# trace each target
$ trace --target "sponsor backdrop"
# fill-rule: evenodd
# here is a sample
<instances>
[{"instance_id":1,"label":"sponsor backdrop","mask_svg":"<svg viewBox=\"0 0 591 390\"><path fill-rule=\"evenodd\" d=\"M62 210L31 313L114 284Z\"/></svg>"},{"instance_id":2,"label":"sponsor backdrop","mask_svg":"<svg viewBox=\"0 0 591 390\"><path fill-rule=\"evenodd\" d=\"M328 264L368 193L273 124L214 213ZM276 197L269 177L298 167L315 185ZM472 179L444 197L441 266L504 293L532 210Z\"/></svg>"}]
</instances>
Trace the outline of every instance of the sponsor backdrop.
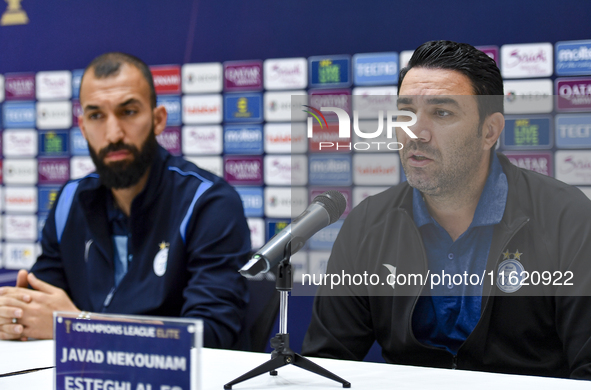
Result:
<instances>
[{"instance_id":1,"label":"sponsor backdrop","mask_svg":"<svg viewBox=\"0 0 591 390\"><path fill-rule=\"evenodd\" d=\"M352 107L358 109L360 129L377 128L370 112L393 103L402 56L398 52L339 55L151 66L159 104L164 105L169 113L167 129L158 137L159 143L175 155L181 155L224 178L239 191L251 228L255 250L288 222L294 210L301 210L317 195L331 188L340 189L349 201L343 219L353 207L366 197L404 180L397 152L386 147L391 140L381 137L382 147L369 147L370 143L354 142L359 148L322 148L322 143L338 142L338 127L334 121L322 128L315 122L313 138L308 138L306 132L307 115L298 102L307 101L314 107L340 107L350 112L351 94L355 97ZM77 126L79 85L82 72L78 70L7 72L2 75L1 131L2 171L2 266L6 270L30 267L39 249L40 232L60 186L68 180L81 178L94 170L85 141ZM548 43L509 44L482 48L498 61L505 79L507 122L498 147L515 164L581 187L591 187L591 40ZM330 250L341 224L336 224L317 235L308 246L308 252ZM327 256L309 256L305 253L297 259L300 272L324 269L316 260Z\"/></svg>"},{"instance_id":2,"label":"sponsor backdrop","mask_svg":"<svg viewBox=\"0 0 591 390\"><path fill-rule=\"evenodd\" d=\"M186 29L172 28L167 41L156 39L150 26L138 26L131 36L139 48L109 35L91 50L83 44L80 51L66 52L69 30L88 28L78 23L86 18L72 17L72 24L56 30L51 20L77 12L82 15L90 12L91 5L62 2L52 9L46 4L16 1L20 7L9 11L0 3L0 49L14 54L0 58L0 284L13 284L16 269L31 267L39 251L39 238L43 224L61 186L68 180L80 178L95 170L77 124L81 68L94 56L108 50L123 50L140 56L150 64L159 101L169 112L167 128L157 140L174 155L180 155L222 177L238 189L251 230L253 248L258 248L289 223L292 209L303 209L313 197L329 189L339 189L349 201L343 219L359 201L405 179L396 152L387 150L320 150L319 143L336 136L333 122L324 129L314 127L314 139L306 138L306 113L292 109L292 95L309 95L310 106L346 107L351 94L360 98L359 104L387 104L397 91L397 74L413 53L408 50L427 40L441 38L441 34L387 40L381 35L367 41L362 34L349 40L332 32L310 49L304 42L282 43L281 37L270 39L275 45L266 46L261 36L220 35L219 26L208 33L198 21L221 6L208 2L181 2L186 12L182 16L172 5L168 11L157 9L171 26L176 17ZM475 36L453 28L444 36L474 44L497 61L505 80L506 127L497 146L517 165L580 187L591 196L591 35L571 37L588 39L557 41L564 36L548 27L545 43L525 33L521 44L510 33ZM343 221L338 222L313 237L303 252L293 257L297 281L303 273L323 273L330 250ZM218 11L240 25L242 13L246 4ZM278 23L270 15L274 10L260 10L259 22ZM294 20L309 20L311 13L302 8ZM97 12L105 12L105 6L130 6L108 0ZM360 106L361 126L375 127L364 117ZM151 4L139 11L142 15L156 12ZM290 36L303 28L292 26L286 42L292 42ZM375 26L370 16L362 13L360 17ZM96 26L89 26L91 34L99 34ZM153 38L158 45L143 48ZM342 8L354 14L348 2ZM40 37L38 31L47 31L47 36ZM557 8L556 15L567 11Z\"/></svg>"}]
</instances>

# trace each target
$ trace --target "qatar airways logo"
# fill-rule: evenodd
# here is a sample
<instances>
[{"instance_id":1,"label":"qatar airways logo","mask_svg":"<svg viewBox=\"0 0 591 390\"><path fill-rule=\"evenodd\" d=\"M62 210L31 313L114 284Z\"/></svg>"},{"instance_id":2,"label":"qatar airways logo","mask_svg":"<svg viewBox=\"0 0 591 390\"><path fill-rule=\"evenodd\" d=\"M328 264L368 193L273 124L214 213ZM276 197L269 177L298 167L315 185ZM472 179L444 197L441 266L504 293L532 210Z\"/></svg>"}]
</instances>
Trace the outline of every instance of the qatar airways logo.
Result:
<instances>
[{"instance_id":1,"label":"qatar airways logo","mask_svg":"<svg viewBox=\"0 0 591 390\"><path fill-rule=\"evenodd\" d=\"M260 82L260 69L255 67L250 68L246 67L241 68L230 68L226 70L225 75L226 79L234 83L239 86L255 84Z\"/></svg>"},{"instance_id":2,"label":"qatar airways logo","mask_svg":"<svg viewBox=\"0 0 591 390\"><path fill-rule=\"evenodd\" d=\"M22 99L31 98L35 99L35 80L33 75L7 75L5 80L6 96L7 100L10 100L10 98Z\"/></svg>"},{"instance_id":3,"label":"qatar airways logo","mask_svg":"<svg viewBox=\"0 0 591 390\"><path fill-rule=\"evenodd\" d=\"M225 156L225 173L224 177L231 185L259 185L263 184L263 161L261 156Z\"/></svg>"},{"instance_id":4,"label":"qatar airways logo","mask_svg":"<svg viewBox=\"0 0 591 390\"><path fill-rule=\"evenodd\" d=\"M233 62L226 62L224 65L224 89L229 92L234 91L255 90L259 90L263 88L262 74L263 67L261 61L237 61Z\"/></svg>"},{"instance_id":5,"label":"qatar airways logo","mask_svg":"<svg viewBox=\"0 0 591 390\"><path fill-rule=\"evenodd\" d=\"M166 149L175 148L180 144L180 137L178 133L174 132L170 131L172 132L163 133L157 136L157 139L160 144Z\"/></svg>"},{"instance_id":6,"label":"qatar airways logo","mask_svg":"<svg viewBox=\"0 0 591 390\"><path fill-rule=\"evenodd\" d=\"M302 110L311 115L307 121L307 137L310 139L314 137L314 127L313 118L315 118L321 129L329 128L328 122L322 112L332 112L338 116L338 138L351 139L351 120L349 115L344 109L336 107L321 107L320 110L310 106L304 105L307 110ZM391 140L394 136L394 128L399 127L410 137L414 139L419 138L408 128L417 122L417 118L414 113L407 111L389 110L386 115L387 119L386 126L386 137ZM365 132L360 129L358 111L353 111L353 130L358 137L364 139L372 139L380 137L384 129L384 111L378 111L378 129L372 132ZM370 142L338 142L326 141L319 141L318 150L329 149L334 150L335 146L337 150L366 150L372 147ZM391 142L385 146L390 150L399 150L403 148L402 144L398 142ZM410 117L410 121L396 121L394 117Z\"/></svg>"},{"instance_id":7,"label":"qatar airways logo","mask_svg":"<svg viewBox=\"0 0 591 390\"><path fill-rule=\"evenodd\" d=\"M587 96L587 97L591 96L591 84L581 84L577 85L564 85L560 86L559 91L560 96L569 100L579 97L583 96Z\"/></svg>"},{"instance_id":8,"label":"qatar airways logo","mask_svg":"<svg viewBox=\"0 0 591 390\"><path fill-rule=\"evenodd\" d=\"M13 81L7 82L6 89L15 94L22 95L30 93L34 88L34 81L30 79L18 79Z\"/></svg>"},{"instance_id":9,"label":"qatar airways logo","mask_svg":"<svg viewBox=\"0 0 591 390\"><path fill-rule=\"evenodd\" d=\"M39 183L42 184L61 184L66 181L70 178L70 161L67 159L50 159L46 160L40 160L38 165Z\"/></svg>"},{"instance_id":10,"label":"qatar airways logo","mask_svg":"<svg viewBox=\"0 0 591 390\"><path fill-rule=\"evenodd\" d=\"M584 78L560 78L556 80L556 88L558 96L557 105L558 110L565 111L588 111L591 107L591 77L586 77Z\"/></svg>"},{"instance_id":11,"label":"qatar airways logo","mask_svg":"<svg viewBox=\"0 0 591 390\"><path fill-rule=\"evenodd\" d=\"M181 155L181 133L180 129L176 128L167 128L160 134L156 138L159 144L172 154L175 155Z\"/></svg>"},{"instance_id":12,"label":"qatar airways logo","mask_svg":"<svg viewBox=\"0 0 591 390\"><path fill-rule=\"evenodd\" d=\"M260 162L256 161L251 162L241 162L228 164L226 167L226 171L234 176L240 180L245 180L258 179L260 174Z\"/></svg>"}]
</instances>

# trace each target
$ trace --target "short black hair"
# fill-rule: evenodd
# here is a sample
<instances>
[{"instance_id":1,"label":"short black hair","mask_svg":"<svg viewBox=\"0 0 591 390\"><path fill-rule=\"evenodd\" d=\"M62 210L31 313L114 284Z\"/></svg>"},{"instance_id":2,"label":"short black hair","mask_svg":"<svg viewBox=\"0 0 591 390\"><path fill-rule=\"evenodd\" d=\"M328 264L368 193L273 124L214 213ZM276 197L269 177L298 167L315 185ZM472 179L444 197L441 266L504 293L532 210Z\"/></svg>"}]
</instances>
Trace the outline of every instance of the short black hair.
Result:
<instances>
[{"instance_id":1,"label":"short black hair","mask_svg":"<svg viewBox=\"0 0 591 390\"><path fill-rule=\"evenodd\" d=\"M414 67L453 70L460 72L469 78L475 95L491 95L495 97L483 99L478 98L479 116L481 124L490 115L496 112L504 113L503 103L504 95L502 76L496 62L485 53L468 44L442 40L425 42L415 50L407 66L400 71L398 84L399 89L407 72Z\"/></svg>"},{"instance_id":2,"label":"short black hair","mask_svg":"<svg viewBox=\"0 0 591 390\"><path fill-rule=\"evenodd\" d=\"M94 70L94 78L105 78L117 75L120 71L121 65L128 64L133 66L138 69L148 84L150 92L150 99L151 109L155 108L157 104L156 95L152 74L148 66L140 59L132 55L120 52L110 52L101 55L92 60L89 65L85 68L83 76L86 75L89 70Z\"/></svg>"}]
</instances>

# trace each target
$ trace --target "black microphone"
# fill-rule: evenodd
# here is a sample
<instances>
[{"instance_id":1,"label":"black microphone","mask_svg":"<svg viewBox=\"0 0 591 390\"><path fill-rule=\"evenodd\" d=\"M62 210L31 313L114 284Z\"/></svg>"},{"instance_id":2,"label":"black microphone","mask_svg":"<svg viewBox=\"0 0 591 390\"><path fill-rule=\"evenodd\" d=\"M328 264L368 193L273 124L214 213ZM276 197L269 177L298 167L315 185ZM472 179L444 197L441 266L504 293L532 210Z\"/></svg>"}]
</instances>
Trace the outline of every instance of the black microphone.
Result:
<instances>
[{"instance_id":1,"label":"black microphone","mask_svg":"<svg viewBox=\"0 0 591 390\"><path fill-rule=\"evenodd\" d=\"M315 197L312 202L305 211L292 221L293 222L277 234L266 244L254 254L250 261L238 271L245 277L253 277L260 273L266 273L284 259L287 245L291 242L291 255L299 251L310 237L323 228L337 221L344 212L346 207L346 200L342 194L335 190L331 190Z\"/></svg>"}]
</instances>

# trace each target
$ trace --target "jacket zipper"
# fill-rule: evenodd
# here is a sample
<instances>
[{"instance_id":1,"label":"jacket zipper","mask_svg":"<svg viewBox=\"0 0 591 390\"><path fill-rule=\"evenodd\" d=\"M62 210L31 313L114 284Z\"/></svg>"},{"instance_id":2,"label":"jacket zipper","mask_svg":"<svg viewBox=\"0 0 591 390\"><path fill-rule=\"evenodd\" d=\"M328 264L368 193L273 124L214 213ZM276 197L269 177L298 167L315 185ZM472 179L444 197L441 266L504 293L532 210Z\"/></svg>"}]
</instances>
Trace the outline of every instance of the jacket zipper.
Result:
<instances>
[{"instance_id":1,"label":"jacket zipper","mask_svg":"<svg viewBox=\"0 0 591 390\"><path fill-rule=\"evenodd\" d=\"M501 248L501 251L505 248L518 232L529 222L530 218L525 219L512 233L508 239L504 242ZM474 328L473 331L477 328L481 321L482 317L486 310L489 304L491 294L486 297L483 309L481 311L481 316ZM496 261L492 270L494 276L494 271L498 268L500 255L503 253L501 252L496 257ZM458 355L454 355L452 359L452 369L456 369L458 361L457 356ZM470 336L470 334L467 339L459 346L458 352L459 352ZM491 292L492 294L492 289L495 286L491 286Z\"/></svg>"},{"instance_id":2,"label":"jacket zipper","mask_svg":"<svg viewBox=\"0 0 591 390\"><path fill-rule=\"evenodd\" d=\"M416 338L413 331L412 326L412 316L415 310L416 305L420 296L421 296L424 289L426 285L422 285L419 292L418 296L415 297L414 302L412 307L408 325L409 327L411 336L414 341L418 344L432 350L445 350L444 348L440 348L425 344L419 342ZM428 262L424 244L422 238L418 229L413 221L412 225L420 241L422 250L422 255L424 267L426 269L428 269ZM412 220L410 216L405 210L401 210L406 214L408 218Z\"/></svg>"},{"instance_id":3,"label":"jacket zipper","mask_svg":"<svg viewBox=\"0 0 591 390\"><path fill-rule=\"evenodd\" d=\"M107 295L103 303L103 306L101 312L105 313L108 306L109 306L115 293L117 289L117 286L113 286ZM129 268L131 267L131 259L133 258L133 254L130 254L129 247L130 247L129 242L131 239L131 233L128 233L128 248L127 256L128 266L128 270L119 283L120 285L126 277L129 272ZM119 260L113 259L113 261L117 261Z\"/></svg>"},{"instance_id":4,"label":"jacket zipper","mask_svg":"<svg viewBox=\"0 0 591 390\"><path fill-rule=\"evenodd\" d=\"M108 294L105 299L103 305L102 312L104 313L109 305L110 305L111 301L116 290L116 288L117 287L113 286Z\"/></svg>"},{"instance_id":5,"label":"jacket zipper","mask_svg":"<svg viewBox=\"0 0 591 390\"><path fill-rule=\"evenodd\" d=\"M420 297L425 286L422 285L418 296L416 296L412 307L409 322L409 327L412 338L416 343L429 349L447 351L443 348L439 348L421 343L417 340L412 329L412 316L419 298ZM413 224L414 229L419 238L422 245L423 262L426 270L428 268L428 262L424 245L422 238L418 229L414 223ZM502 250L513 238L530 219L528 218L520 224L513 232L509 238L503 243ZM457 355L452 355L452 360L451 369L457 369L458 358ZM488 305L489 297L487 297L485 302L484 309L480 312L484 313ZM498 259L501 253L497 256L497 260L493 269L497 268L499 263ZM466 341L464 341L457 351L459 352ZM403 211L409 219L410 217L407 212L404 210ZM479 325L480 319L479 320L474 329Z\"/></svg>"}]
</instances>

